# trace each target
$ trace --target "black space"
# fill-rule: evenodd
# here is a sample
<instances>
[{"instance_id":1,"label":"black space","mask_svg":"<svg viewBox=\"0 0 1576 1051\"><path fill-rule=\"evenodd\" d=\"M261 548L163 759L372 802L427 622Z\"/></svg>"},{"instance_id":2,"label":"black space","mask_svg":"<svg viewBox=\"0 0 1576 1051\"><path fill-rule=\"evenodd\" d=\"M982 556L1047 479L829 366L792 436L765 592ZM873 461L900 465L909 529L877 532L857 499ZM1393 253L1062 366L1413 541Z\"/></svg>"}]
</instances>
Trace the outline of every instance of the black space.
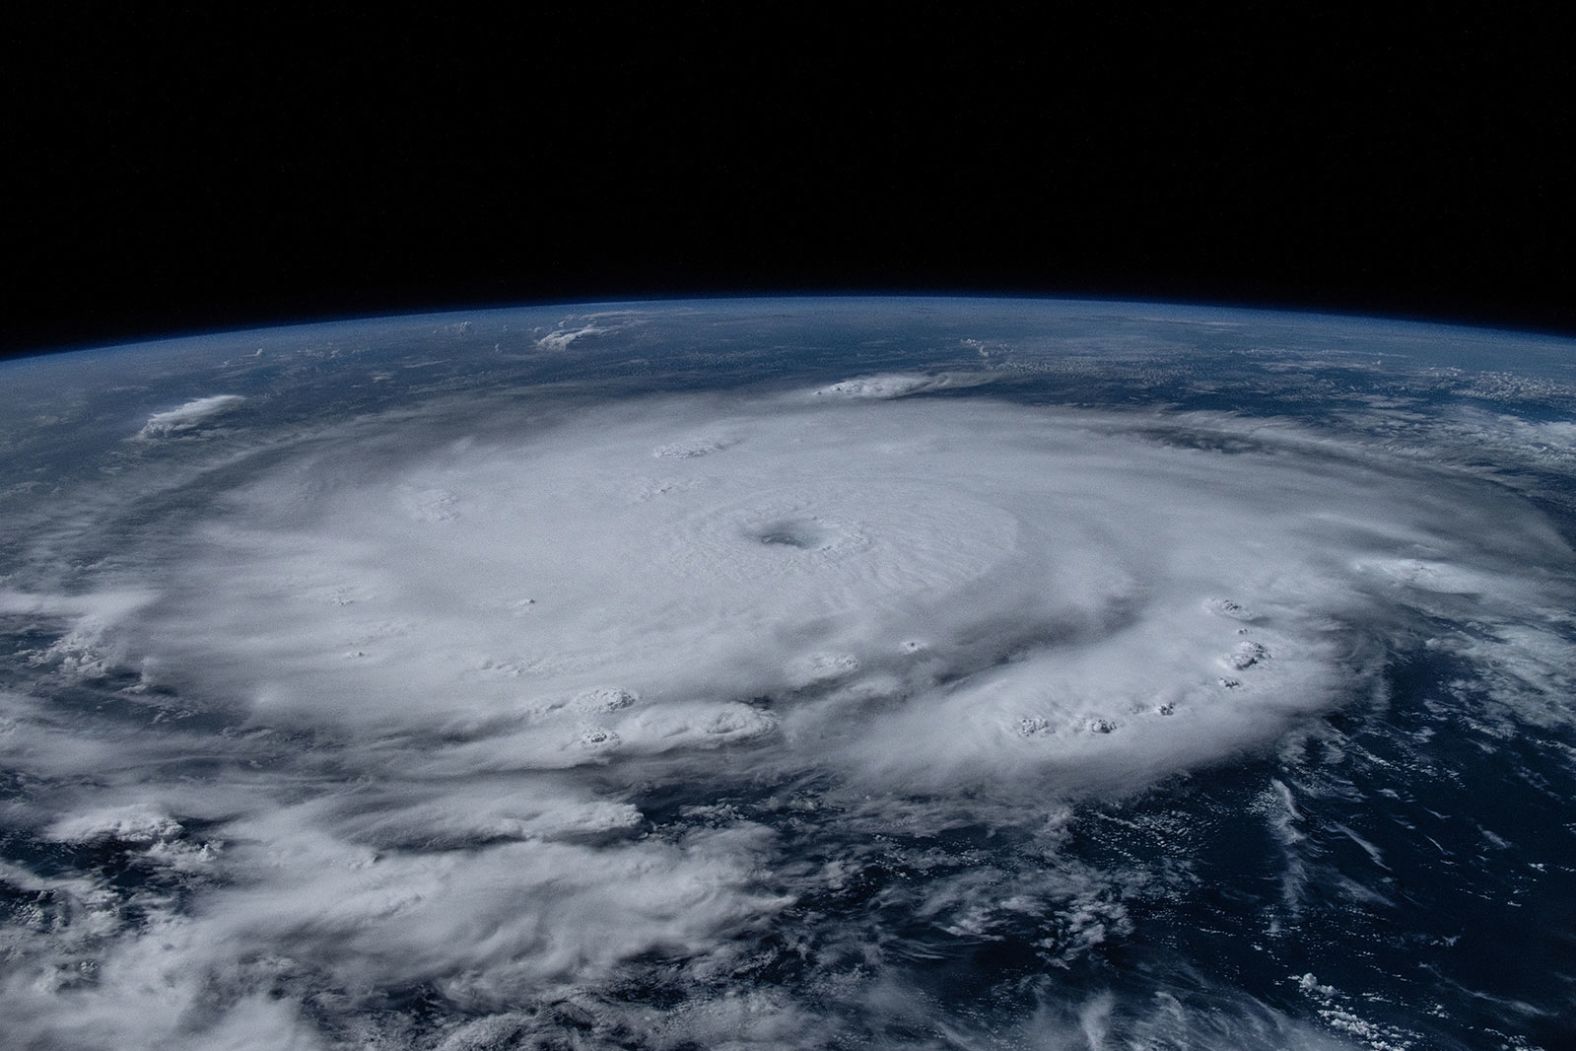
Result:
<instances>
[{"instance_id":1,"label":"black space","mask_svg":"<svg viewBox=\"0 0 1576 1051\"><path fill-rule=\"evenodd\" d=\"M1571 36L1554 5L1432 5L1376 21L1361 9L1282 4L1136 9L1073 19L1041 5L815 5L694 3L609 9L543 4L509 20L323 5L311 16L224 5L35 6L4 15L4 294L0 298L0 353L328 316L559 299L783 291L992 291L1201 300L1374 312L1576 332L1576 213L1571 166L1576 89Z\"/></svg>"}]
</instances>

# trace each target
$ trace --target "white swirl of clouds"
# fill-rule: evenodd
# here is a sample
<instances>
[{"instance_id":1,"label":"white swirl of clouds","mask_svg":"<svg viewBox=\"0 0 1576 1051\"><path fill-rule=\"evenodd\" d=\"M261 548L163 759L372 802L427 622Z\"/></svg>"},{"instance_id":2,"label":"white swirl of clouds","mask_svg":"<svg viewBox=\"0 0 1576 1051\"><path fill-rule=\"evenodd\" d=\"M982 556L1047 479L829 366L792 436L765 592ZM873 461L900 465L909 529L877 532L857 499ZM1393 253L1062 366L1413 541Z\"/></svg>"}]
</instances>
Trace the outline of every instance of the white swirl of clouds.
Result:
<instances>
[{"instance_id":1,"label":"white swirl of clouds","mask_svg":"<svg viewBox=\"0 0 1576 1051\"><path fill-rule=\"evenodd\" d=\"M164 674L245 703L258 720L465 738L419 757L434 769L554 769L770 736L773 762L831 764L847 776L899 783L1067 775L1069 789L1099 772L1125 788L1267 738L1294 716L1330 705L1366 666L1352 629L1411 596L1453 593L1539 607L1557 599L1534 567L1564 558L1562 543L1539 515L1506 499L1488 506L1470 484L1298 440L1261 436L1262 450L1228 454L1155 439L1117 418L1039 412L987 402L920 402L807 408L763 401L733 414L720 429L680 400L603 410L514 443L464 441L361 472L352 448L301 461L249 483L163 572L161 597L128 627L128 644ZM628 701L598 712L581 698L618 690Z\"/></svg>"},{"instance_id":2,"label":"white swirl of clouds","mask_svg":"<svg viewBox=\"0 0 1576 1051\"><path fill-rule=\"evenodd\" d=\"M1232 420L1123 416L1027 408L981 397L899 400L932 385L878 381L825 387L839 397L656 398L597 407L550 425L487 428L430 441L315 442L236 486L207 518L94 600L5 595L5 606L82 618L95 644L142 671L142 706L181 705L169 725L109 736L9 696L0 745L10 766L45 777L91 761L97 780L63 789L32 818L55 841L131 841L149 871L179 872L189 910L150 894L143 926L95 900L96 886L58 888L87 916L64 936L18 937L4 991L16 1033L83 1046L323 1046L361 1039L322 1021L374 1009L378 990L426 985L505 1030L519 1005L602 994L628 964L659 957L695 983L724 972L785 907L842 877L781 855L772 828L723 811L673 832L651 827L639 801L653 782L705 787L728 779L817 784L889 819L911 807L1036 807L1049 823L1069 800L1145 790L1168 776L1268 745L1301 720L1376 688L1389 634L1417 632L1419 616L1456 603L1486 621L1533 622L1566 609L1569 550L1531 505L1479 481L1281 429L1254 431ZM716 1031L783 1047L827 1020L763 993L764 999L715 998L674 1041ZM1125 920L1064 871L1053 878L1074 952ZM198 755L222 772L200 790L181 770ZM960 888L939 882L918 910L944 911ZM91 984L68 977L84 959L95 962ZM875 1012L883 994L871 986L858 995ZM1069 1032L1101 1024L1098 1006Z\"/></svg>"}]
</instances>

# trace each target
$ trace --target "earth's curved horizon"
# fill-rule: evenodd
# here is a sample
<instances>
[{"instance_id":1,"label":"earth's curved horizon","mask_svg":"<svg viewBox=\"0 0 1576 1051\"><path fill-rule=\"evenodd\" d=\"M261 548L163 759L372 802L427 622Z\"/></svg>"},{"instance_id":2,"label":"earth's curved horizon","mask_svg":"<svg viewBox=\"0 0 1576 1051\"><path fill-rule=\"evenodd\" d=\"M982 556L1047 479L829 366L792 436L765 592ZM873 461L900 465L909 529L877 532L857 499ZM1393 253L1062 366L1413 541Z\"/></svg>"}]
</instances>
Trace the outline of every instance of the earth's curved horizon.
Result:
<instances>
[{"instance_id":1,"label":"earth's curved horizon","mask_svg":"<svg viewBox=\"0 0 1576 1051\"><path fill-rule=\"evenodd\" d=\"M906 296L668 301L498 309L228 333L0 362L0 963L8 1042L23 1048L1422 1048L1558 1048L1576 1041L1576 675L1576 341L1379 319L1108 301Z\"/></svg>"}]
</instances>

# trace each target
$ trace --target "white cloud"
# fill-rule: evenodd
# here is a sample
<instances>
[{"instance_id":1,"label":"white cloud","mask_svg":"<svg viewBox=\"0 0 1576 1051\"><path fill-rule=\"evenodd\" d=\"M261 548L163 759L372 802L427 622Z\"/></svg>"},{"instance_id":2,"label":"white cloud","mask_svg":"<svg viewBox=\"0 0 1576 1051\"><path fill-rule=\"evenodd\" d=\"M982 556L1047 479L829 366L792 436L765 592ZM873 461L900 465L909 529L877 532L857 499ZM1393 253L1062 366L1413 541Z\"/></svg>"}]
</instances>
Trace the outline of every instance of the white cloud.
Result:
<instances>
[{"instance_id":1,"label":"white cloud","mask_svg":"<svg viewBox=\"0 0 1576 1051\"><path fill-rule=\"evenodd\" d=\"M152 414L136 437L142 439L152 439L176 436L193 431L234 408L246 400L243 396L229 394L209 396L193 400L173 409Z\"/></svg>"},{"instance_id":2,"label":"white cloud","mask_svg":"<svg viewBox=\"0 0 1576 1051\"><path fill-rule=\"evenodd\" d=\"M849 763L940 772L966 767L1136 764L1151 776L1250 744L1329 701L1365 670L1341 635L1378 605L1406 603L1394 581L1469 581L1492 602L1528 601L1547 587L1517 565L1558 557L1559 547L1535 512L1494 507L1495 545L1441 523L1471 523L1474 491L1406 467L1383 471L1287 445L1230 457L1157 442L1116 417L1034 411L984 402L762 405L731 416L728 443L690 438L707 432L694 404L676 401L598 413L519 443L434 450L358 483L315 484L314 472L355 479L355 467L330 457L306 472L263 476L235 497L245 512L210 526L167 574L164 599L130 631L133 646L205 688L248 699L257 718L386 730L486 727L485 732L422 755L419 763L558 768L777 733L807 739L843 723L859 729ZM592 716L567 702L592 687L633 690L641 703ZM902 713L867 718L859 697L906 695ZM805 691L815 695L759 712L740 701ZM1254 611L1252 622L1205 608L1222 597ZM673 448L706 447L705 456L651 456ZM1245 644L1265 656L1242 662Z\"/></svg>"},{"instance_id":3,"label":"white cloud","mask_svg":"<svg viewBox=\"0 0 1576 1051\"><path fill-rule=\"evenodd\" d=\"M145 804L131 804L76 813L55 823L46 831L49 838L65 842L89 842L106 839L143 843L149 843L172 838L181 832L180 824L163 811Z\"/></svg>"},{"instance_id":4,"label":"white cloud","mask_svg":"<svg viewBox=\"0 0 1576 1051\"><path fill-rule=\"evenodd\" d=\"M545 1023L534 1005L572 1003L596 1032L633 1018L664 1040L778 1046L834 1023L778 995L700 995L663 1017L614 994L642 966L692 990L713 989L793 902L848 884L868 843L895 827L1036 818L1043 824L1021 869L984 865L918 882L894 907L955 936L985 939L1026 915L1046 924L1046 959L1072 960L1127 929L1133 873L1103 878L1058 857L1061 817L1076 800L1131 792L1275 739L1366 687L1392 634L1470 601L1475 621L1503 628L1461 648L1515 702L1506 649L1536 640L1534 677L1564 685L1571 645L1537 624L1572 605L1558 574L1571 552L1532 507L1472 479L1281 428L1254 430L1227 419L1142 417L1036 409L980 399L902 399L938 378L884 376L776 398L666 398L616 403L540 427L459 404L469 442L393 420L271 459L184 533L159 532L101 591L71 596L0 591L0 615L58 621L104 664L142 669L145 683L116 694L117 722L0 693L0 758L44 784L17 812L40 837L119 850L152 884L132 902L105 883L0 869L0 879L71 902L63 928L12 931L0 989L21 1039L81 1046L316 1046L311 1010L370 1021L380 989L423 987L484 1018L447 1033L448 1047L481 1046ZM816 799L772 802L839 845L826 863L783 854L772 830L720 798L741 779L760 786L820 784ZM877 937L851 927L815 950L848 963L847 1011L901 1014ZM1063 1034L1205 1032L1215 1023L1168 1013L1123 1021L1103 999L1045 1024ZM1245 1032L1321 1047L1319 1038L1249 1004ZM681 784L703 805L676 818L652 786ZM64 655L37 658L70 677Z\"/></svg>"},{"instance_id":5,"label":"white cloud","mask_svg":"<svg viewBox=\"0 0 1576 1051\"><path fill-rule=\"evenodd\" d=\"M561 328L548 333L537 339L535 345L540 349L551 351L561 351L566 349L575 341L586 337L605 333L609 329L595 324L587 324L574 328Z\"/></svg>"},{"instance_id":6,"label":"white cloud","mask_svg":"<svg viewBox=\"0 0 1576 1051\"><path fill-rule=\"evenodd\" d=\"M814 397L856 400L864 399L875 400L893 399L940 389L969 387L988 382L992 377L987 373L885 373L845 380L816 389L811 393Z\"/></svg>"},{"instance_id":7,"label":"white cloud","mask_svg":"<svg viewBox=\"0 0 1576 1051\"><path fill-rule=\"evenodd\" d=\"M552 352L567 350L574 342L590 337L622 331L639 322L639 317L629 311L602 311L590 314L569 316L561 320L554 329L537 338L534 345L539 349Z\"/></svg>"}]
</instances>

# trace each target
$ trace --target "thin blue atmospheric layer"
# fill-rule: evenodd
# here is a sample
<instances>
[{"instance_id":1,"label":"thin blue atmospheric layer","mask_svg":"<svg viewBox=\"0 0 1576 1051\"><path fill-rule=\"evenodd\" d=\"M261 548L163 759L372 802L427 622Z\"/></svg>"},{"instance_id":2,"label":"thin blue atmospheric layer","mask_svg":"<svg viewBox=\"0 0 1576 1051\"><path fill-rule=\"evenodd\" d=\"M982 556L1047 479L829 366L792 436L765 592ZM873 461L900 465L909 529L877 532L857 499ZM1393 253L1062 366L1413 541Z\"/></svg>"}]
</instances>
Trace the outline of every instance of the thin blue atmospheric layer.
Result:
<instances>
[{"instance_id":1,"label":"thin blue atmospheric layer","mask_svg":"<svg viewBox=\"0 0 1576 1051\"><path fill-rule=\"evenodd\" d=\"M8 947L0 977L17 1046L626 1047L1559 1048L1576 1042L1575 694L1576 345L1544 337L1347 318L1131 303L876 297L575 305L301 326L20 360L0 372L0 921Z\"/></svg>"}]
</instances>

